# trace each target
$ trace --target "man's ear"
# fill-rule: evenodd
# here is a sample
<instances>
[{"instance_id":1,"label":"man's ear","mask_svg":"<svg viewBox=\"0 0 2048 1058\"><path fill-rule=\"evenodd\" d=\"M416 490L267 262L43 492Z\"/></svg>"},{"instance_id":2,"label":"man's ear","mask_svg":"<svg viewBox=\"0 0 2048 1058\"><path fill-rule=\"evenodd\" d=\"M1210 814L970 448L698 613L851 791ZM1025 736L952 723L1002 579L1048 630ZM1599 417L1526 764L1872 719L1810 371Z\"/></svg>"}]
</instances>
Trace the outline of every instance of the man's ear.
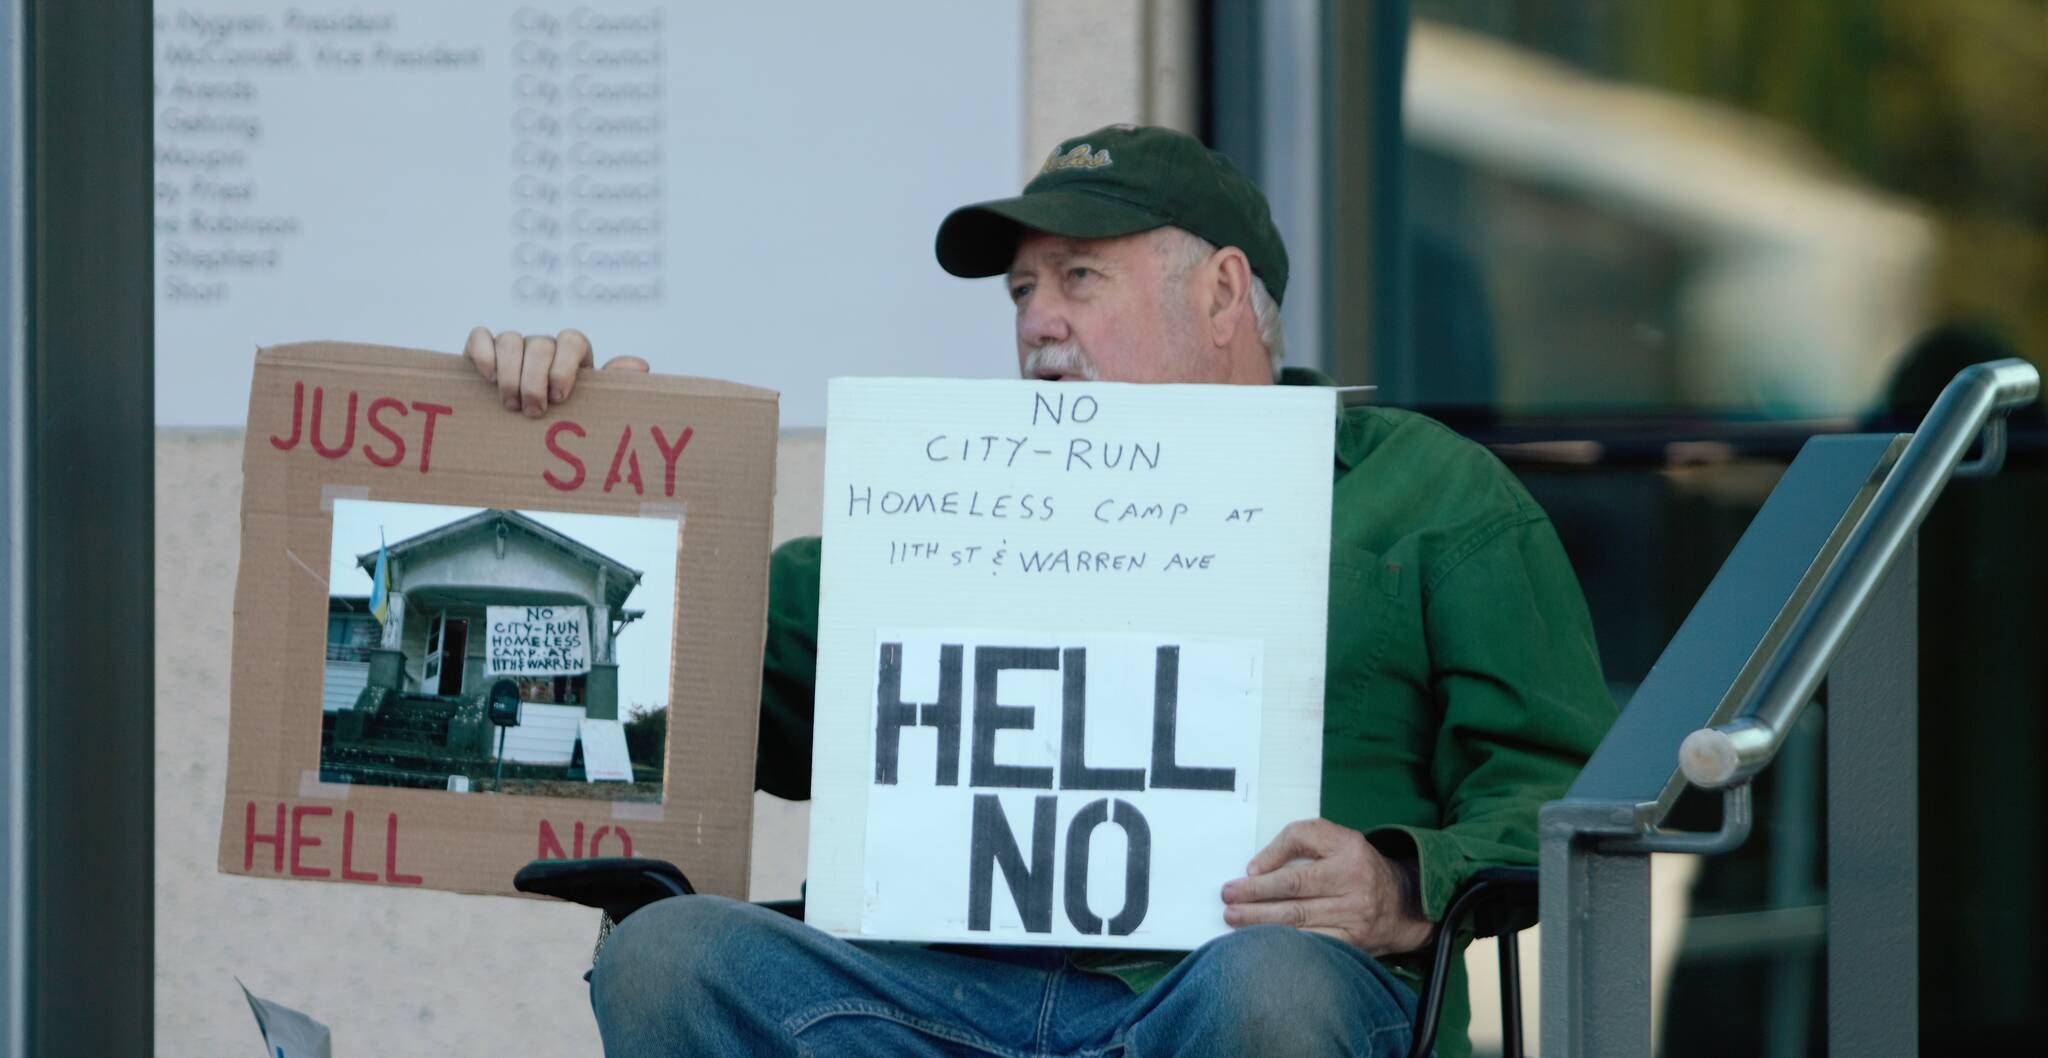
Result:
<instances>
[{"instance_id":1,"label":"man's ear","mask_svg":"<svg viewBox=\"0 0 2048 1058\"><path fill-rule=\"evenodd\" d=\"M1227 348L1238 338L1240 329L1252 326L1251 295L1252 274L1246 256L1237 247L1225 247L1217 252L1208 263L1209 279L1207 286L1208 299L1206 324L1212 341L1218 348Z\"/></svg>"}]
</instances>

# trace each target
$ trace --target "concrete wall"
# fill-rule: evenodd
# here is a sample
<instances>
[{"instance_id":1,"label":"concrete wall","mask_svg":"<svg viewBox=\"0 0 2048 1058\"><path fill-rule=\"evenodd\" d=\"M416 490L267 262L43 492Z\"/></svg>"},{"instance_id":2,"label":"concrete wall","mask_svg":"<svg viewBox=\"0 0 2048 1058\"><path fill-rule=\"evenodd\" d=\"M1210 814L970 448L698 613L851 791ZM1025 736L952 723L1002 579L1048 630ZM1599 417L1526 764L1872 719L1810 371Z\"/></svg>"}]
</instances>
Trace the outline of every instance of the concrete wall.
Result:
<instances>
[{"instance_id":1,"label":"concrete wall","mask_svg":"<svg viewBox=\"0 0 2048 1058\"><path fill-rule=\"evenodd\" d=\"M1028 180L1059 141L1105 125L1122 122L1163 125L1192 132L1197 114L1197 12L1194 0L1037 0L1027 8L1026 125L1023 178Z\"/></svg>"}]
</instances>

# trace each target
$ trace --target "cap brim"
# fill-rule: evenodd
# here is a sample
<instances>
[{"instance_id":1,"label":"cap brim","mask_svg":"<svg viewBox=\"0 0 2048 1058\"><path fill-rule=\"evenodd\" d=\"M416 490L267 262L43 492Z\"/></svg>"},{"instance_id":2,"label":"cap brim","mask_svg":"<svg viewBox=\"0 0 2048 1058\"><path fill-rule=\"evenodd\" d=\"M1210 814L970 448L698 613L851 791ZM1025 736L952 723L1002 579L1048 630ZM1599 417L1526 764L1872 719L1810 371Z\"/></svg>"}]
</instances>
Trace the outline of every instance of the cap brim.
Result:
<instances>
[{"instance_id":1,"label":"cap brim","mask_svg":"<svg viewBox=\"0 0 2048 1058\"><path fill-rule=\"evenodd\" d=\"M1113 238L1158 228L1170 222L1167 216L1108 197L1077 191L1044 191L957 208L941 222L935 242L935 253L943 269L959 277L976 278L1005 274L1011 266L1021 230L1026 228L1075 239Z\"/></svg>"}]
</instances>

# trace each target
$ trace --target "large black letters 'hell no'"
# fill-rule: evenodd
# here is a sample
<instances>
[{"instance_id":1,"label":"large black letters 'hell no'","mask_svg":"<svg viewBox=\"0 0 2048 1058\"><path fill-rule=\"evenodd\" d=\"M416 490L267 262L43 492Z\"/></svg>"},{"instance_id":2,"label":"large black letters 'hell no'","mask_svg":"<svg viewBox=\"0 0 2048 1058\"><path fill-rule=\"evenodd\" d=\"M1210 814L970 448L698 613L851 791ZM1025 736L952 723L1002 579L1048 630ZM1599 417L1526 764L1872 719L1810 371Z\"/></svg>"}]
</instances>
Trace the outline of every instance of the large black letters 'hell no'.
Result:
<instances>
[{"instance_id":1,"label":"large black letters 'hell no'","mask_svg":"<svg viewBox=\"0 0 2048 1058\"><path fill-rule=\"evenodd\" d=\"M1141 791L1148 788L1146 768L1094 768L1085 763L1086 648L978 646L975 650L969 787L1053 790L1076 790ZM1067 825L1063 907L1073 928L1084 934L1129 935L1142 923L1150 901L1151 830L1139 808L1123 799L1099 798L1083 806ZM969 876L969 930L989 930L994 876L999 867L1027 932L1051 932L1057 797L1049 795L1034 797L1029 864L996 794L975 794L971 826ZM959 786L964 646L941 645L937 701L918 704L902 701L902 644L883 643L878 661L875 782L886 786L899 783L899 742L906 727L933 727L938 738L934 785ZM1035 707L1000 704L996 699L997 674L1006 669L1062 671L1061 751L1059 769L1001 764L994 759L997 732L1035 727ZM1182 766L1176 760L1179 646L1156 648L1150 787L1231 792L1235 787L1235 768ZM1086 901L1091 836L1105 822L1122 829L1127 846L1124 906L1105 922Z\"/></svg>"}]
</instances>

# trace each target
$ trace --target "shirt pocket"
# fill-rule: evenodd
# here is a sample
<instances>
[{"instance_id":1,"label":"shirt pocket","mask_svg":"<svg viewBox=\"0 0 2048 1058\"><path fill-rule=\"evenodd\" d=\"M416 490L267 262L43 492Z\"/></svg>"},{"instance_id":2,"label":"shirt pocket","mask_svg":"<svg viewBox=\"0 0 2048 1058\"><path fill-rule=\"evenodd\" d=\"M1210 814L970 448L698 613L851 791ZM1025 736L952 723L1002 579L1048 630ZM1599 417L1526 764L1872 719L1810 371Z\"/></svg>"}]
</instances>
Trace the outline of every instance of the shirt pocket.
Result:
<instances>
[{"instance_id":1,"label":"shirt pocket","mask_svg":"<svg viewBox=\"0 0 2048 1058\"><path fill-rule=\"evenodd\" d=\"M1401 636L1403 579L1413 574L1373 553L1356 548L1332 556L1326 649L1325 728L1331 731L1352 735L1381 734L1385 724L1374 722L1371 713L1400 705L1387 699L1392 688L1388 663L1390 648Z\"/></svg>"}]
</instances>

